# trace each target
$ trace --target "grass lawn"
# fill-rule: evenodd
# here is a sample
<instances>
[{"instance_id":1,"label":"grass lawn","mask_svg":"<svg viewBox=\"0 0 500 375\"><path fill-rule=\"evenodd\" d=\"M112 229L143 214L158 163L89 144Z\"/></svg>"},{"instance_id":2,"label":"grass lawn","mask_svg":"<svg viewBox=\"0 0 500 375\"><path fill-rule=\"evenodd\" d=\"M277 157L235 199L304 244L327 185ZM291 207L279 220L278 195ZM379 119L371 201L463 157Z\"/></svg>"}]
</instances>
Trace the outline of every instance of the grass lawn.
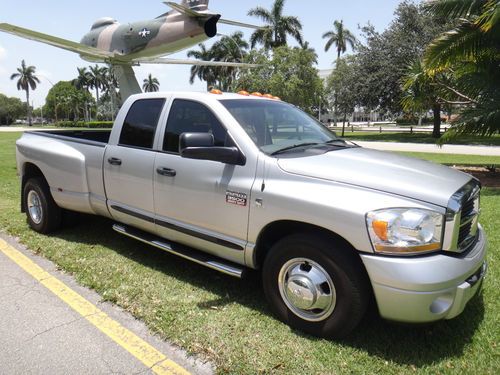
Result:
<instances>
[{"instance_id":1,"label":"grass lawn","mask_svg":"<svg viewBox=\"0 0 500 375\"><path fill-rule=\"evenodd\" d=\"M384 132L380 133L376 132L351 132L346 129L344 138L351 140L370 141L375 141L415 143L436 143L436 139L429 134L422 134L396 133ZM491 137L467 136L463 136L453 140L449 144L479 145L500 146L500 135L495 135ZM341 130L336 130L337 135L341 136Z\"/></svg>"},{"instance_id":2,"label":"grass lawn","mask_svg":"<svg viewBox=\"0 0 500 375\"><path fill-rule=\"evenodd\" d=\"M443 154L435 153L410 152L396 152L403 155L404 155L427 160L437 163L449 165L469 165L490 166L494 165L496 166L500 166L500 156L492 156L470 155Z\"/></svg>"},{"instance_id":3,"label":"grass lawn","mask_svg":"<svg viewBox=\"0 0 500 375\"><path fill-rule=\"evenodd\" d=\"M19 134L0 134L0 228L14 236L33 250L52 260L63 270L74 275L78 282L97 291L104 300L112 301L145 322L155 332L192 353L196 353L214 362L219 373L365 374L381 373L394 374L416 373L431 374L498 374L500 370L500 327L499 323L500 301L499 249L500 245L500 190L484 190L482 197L482 222L489 236L489 274L485 281L483 293L473 299L463 314L453 320L425 326L405 326L388 323L371 314L348 339L338 342L314 338L292 330L272 317L265 302L258 273L254 273L244 280L237 280L175 257L113 232L110 221L96 217L86 217L78 226L60 231L51 236L40 235L28 229L24 215L19 212L19 183L16 177L14 143Z\"/></svg>"}]
</instances>

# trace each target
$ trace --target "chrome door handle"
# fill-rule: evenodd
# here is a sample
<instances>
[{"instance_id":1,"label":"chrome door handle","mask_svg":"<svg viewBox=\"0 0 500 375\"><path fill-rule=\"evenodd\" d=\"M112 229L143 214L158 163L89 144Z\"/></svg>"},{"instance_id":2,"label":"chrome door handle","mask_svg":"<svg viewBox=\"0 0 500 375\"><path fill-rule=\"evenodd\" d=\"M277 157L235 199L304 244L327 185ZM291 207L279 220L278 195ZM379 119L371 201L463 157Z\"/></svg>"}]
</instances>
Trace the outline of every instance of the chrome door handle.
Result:
<instances>
[{"instance_id":1,"label":"chrome door handle","mask_svg":"<svg viewBox=\"0 0 500 375\"><path fill-rule=\"evenodd\" d=\"M108 158L108 163L112 165L115 165L120 166L122 164L122 160L117 158L111 157L112 158Z\"/></svg>"},{"instance_id":2,"label":"chrome door handle","mask_svg":"<svg viewBox=\"0 0 500 375\"><path fill-rule=\"evenodd\" d=\"M160 167L156 169L156 172L160 175L164 176L175 177L176 175L176 171L173 169L166 168L162 167Z\"/></svg>"}]
</instances>

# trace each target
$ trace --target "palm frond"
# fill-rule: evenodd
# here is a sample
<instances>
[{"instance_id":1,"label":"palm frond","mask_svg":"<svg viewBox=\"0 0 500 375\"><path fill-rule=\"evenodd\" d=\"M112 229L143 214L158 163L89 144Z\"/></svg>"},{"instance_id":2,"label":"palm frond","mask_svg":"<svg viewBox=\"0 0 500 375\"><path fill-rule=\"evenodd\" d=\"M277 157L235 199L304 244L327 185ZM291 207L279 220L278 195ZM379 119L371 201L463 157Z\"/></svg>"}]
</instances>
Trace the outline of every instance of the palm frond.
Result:
<instances>
[{"instance_id":1,"label":"palm frond","mask_svg":"<svg viewBox=\"0 0 500 375\"><path fill-rule=\"evenodd\" d=\"M458 61L468 60L479 54L485 43L485 39L484 35L478 27L473 23L467 20L462 20L461 24L454 29L445 33L432 42L428 48L425 55L425 63L429 68L446 67Z\"/></svg>"},{"instance_id":2,"label":"palm frond","mask_svg":"<svg viewBox=\"0 0 500 375\"><path fill-rule=\"evenodd\" d=\"M429 12L437 16L445 18L463 18L479 14L481 10L484 6L488 0L431 0L424 4L425 9Z\"/></svg>"}]
</instances>

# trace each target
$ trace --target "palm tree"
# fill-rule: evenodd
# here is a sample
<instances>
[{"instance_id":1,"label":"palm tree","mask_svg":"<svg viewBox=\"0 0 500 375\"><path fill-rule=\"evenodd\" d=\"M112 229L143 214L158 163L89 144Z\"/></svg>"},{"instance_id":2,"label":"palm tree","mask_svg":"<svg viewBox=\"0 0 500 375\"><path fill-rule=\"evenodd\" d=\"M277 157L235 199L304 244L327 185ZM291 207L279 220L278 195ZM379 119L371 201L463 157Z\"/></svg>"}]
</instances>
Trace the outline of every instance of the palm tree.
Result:
<instances>
[{"instance_id":1,"label":"palm tree","mask_svg":"<svg viewBox=\"0 0 500 375\"><path fill-rule=\"evenodd\" d=\"M349 44L352 49L355 49L356 40L355 36L346 28L344 27L343 20L339 21L335 20L333 24L334 26L334 30L324 33L322 37L323 39L328 38L327 42L325 46L325 52L327 52L334 43L337 50L337 59L340 58L341 54L345 53Z\"/></svg>"},{"instance_id":2,"label":"palm tree","mask_svg":"<svg viewBox=\"0 0 500 375\"><path fill-rule=\"evenodd\" d=\"M317 56L316 50L312 47L310 45L308 41L304 41L300 43L300 48L303 50L308 52L312 54L315 58L314 62L317 64L318 54Z\"/></svg>"},{"instance_id":3,"label":"palm tree","mask_svg":"<svg viewBox=\"0 0 500 375\"><path fill-rule=\"evenodd\" d=\"M88 91L92 78L90 72L88 72L86 67L77 67L78 75L72 82L75 87L80 90L84 90Z\"/></svg>"},{"instance_id":4,"label":"palm tree","mask_svg":"<svg viewBox=\"0 0 500 375\"><path fill-rule=\"evenodd\" d=\"M236 62L241 63L247 55L247 50L249 46L246 40L244 40L242 31L238 31L228 36L224 36L212 46L210 52L213 60L225 62ZM214 69L216 80L220 89L226 91L230 91L239 71L239 68L233 67L215 67Z\"/></svg>"},{"instance_id":5,"label":"palm tree","mask_svg":"<svg viewBox=\"0 0 500 375\"><path fill-rule=\"evenodd\" d=\"M150 73L147 78L143 80L143 90L146 92L155 92L159 91L159 86L160 84L157 78L151 76L153 75Z\"/></svg>"},{"instance_id":6,"label":"palm tree","mask_svg":"<svg viewBox=\"0 0 500 375\"><path fill-rule=\"evenodd\" d=\"M302 42L302 37L301 33L302 29L302 25L298 17L292 16L284 16L283 11L285 0L275 0L272 6L271 11L259 6L251 9L248 13L248 15L257 17L267 24L267 27L256 30L252 35L250 39L251 47L254 48L256 44L262 44L266 50L270 50L276 47L287 45L287 35L291 36L300 43Z\"/></svg>"},{"instance_id":7,"label":"palm tree","mask_svg":"<svg viewBox=\"0 0 500 375\"><path fill-rule=\"evenodd\" d=\"M214 85L216 80L215 75L214 68L209 66L193 65L191 68L191 73L189 83L193 84L196 77L201 80L207 82L207 88ZM213 59L213 53L212 49L207 49L203 43L198 44L199 50L190 50L186 53L188 57L198 59L198 60L209 61Z\"/></svg>"},{"instance_id":8,"label":"palm tree","mask_svg":"<svg viewBox=\"0 0 500 375\"><path fill-rule=\"evenodd\" d=\"M17 85L18 90L26 90L26 101L28 117L29 126L32 126L31 107L29 103L29 94L30 88L35 91L37 84L41 82L38 77L35 75L36 69L34 66L26 66L25 61L26 60L22 60L21 67L17 69L18 73L12 74L10 78L12 80L18 78Z\"/></svg>"},{"instance_id":9,"label":"palm tree","mask_svg":"<svg viewBox=\"0 0 500 375\"><path fill-rule=\"evenodd\" d=\"M443 102L439 94L438 76L430 75L425 69L421 60L416 60L409 68L407 73L403 78L403 86L404 94L402 100L402 105L405 111L420 113L432 109L434 118L433 137L440 138L441 116L441 109Z\"/></svg>"},{"instance_id":10,"label":"palm tree","mask_svg":"<svg viewBox=\"0 0 500 375\"><path fill-rule=\"evenodd\" d=\"M105 67L99 67L96 63L96 65L90 67L89 78L89 88L95 89L97 102L99 102L99 90L105 89L106 81L106 74L108 69Z\"/></svg>"},{"instance_id":11,"label":"palm tree","mask_svg":"<svg viewBox=\"0 0 500 375\"><path fill-rule=\"evenodd\" d=\"M436 74L445 70L452 71L455 79L454 85L444 86L453 95L459 97L465 107L461 112L455 123L456 134L465 133L489 135L500 131L500 52L500 1L486 0L433 0L426 4L427 10L433 14L446 19L453 20L454 28L435 39L426 51L425 60L426 68L430 74Z\"/></svg>"}]
</instances>

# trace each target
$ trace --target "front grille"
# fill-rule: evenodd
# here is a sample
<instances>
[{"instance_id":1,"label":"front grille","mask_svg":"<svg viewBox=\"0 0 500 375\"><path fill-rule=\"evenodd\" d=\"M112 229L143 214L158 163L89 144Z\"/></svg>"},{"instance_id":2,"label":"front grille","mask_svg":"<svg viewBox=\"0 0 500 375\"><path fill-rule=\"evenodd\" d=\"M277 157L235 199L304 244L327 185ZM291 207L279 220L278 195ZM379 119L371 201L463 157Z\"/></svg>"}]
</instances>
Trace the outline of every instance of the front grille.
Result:
<instances>
[{"instance_id":1,"label":"front grille","mask_svg":"<svg viewBox=\"0 0 500 375\"><path fill-rule=\"evenodd\" d=\"M461 251L465 250L473 243L476 236L477 228L477 217L479 214L479 189L474 189L469 196L465 197L461 210L459 231L457 245L458 243L458 247Z\"/></svg>"},{"instance_id":2,"label":"front grille","mask_svg":"<svg viewBox=\"0 0 500 375\"><path fill-rule=\"evenodd\" d=\"M454 194L449 200L446 216L445 231L443 239L443 250L454 252L463 253L471 249L476 242L478 237L478 221L479 213L480 185L478 181L474 179L465 185Z\"/></svg>"}]
</instances>

